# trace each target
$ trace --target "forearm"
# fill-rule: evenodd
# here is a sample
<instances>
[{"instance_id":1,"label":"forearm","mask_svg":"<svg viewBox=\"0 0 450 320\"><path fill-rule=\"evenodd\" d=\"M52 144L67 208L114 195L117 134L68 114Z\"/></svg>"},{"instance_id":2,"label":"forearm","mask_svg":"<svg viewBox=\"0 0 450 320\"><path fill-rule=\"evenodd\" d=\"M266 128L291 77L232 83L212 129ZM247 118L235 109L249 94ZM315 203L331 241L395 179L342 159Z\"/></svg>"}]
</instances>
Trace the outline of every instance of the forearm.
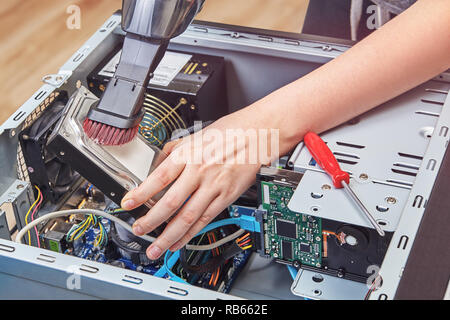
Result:
<instances>
[{"instance_id":1,"label":"forearm","mask_svg":"<svg viewBox=\"0 0 450 320\"><path fill-rule=\"evenodd\" d=\"M306 132L310 130L322 132L346 121L422 83L450 67L450 20L448 14L450 10L450 0L419 0L416 4L337 58L298 80L276 91L248 108L250 112L255 109L265 109L254 113L270 115L271 128L280 128L280 152L285 153L301 140Z\"/></svg>"}]
</instances>

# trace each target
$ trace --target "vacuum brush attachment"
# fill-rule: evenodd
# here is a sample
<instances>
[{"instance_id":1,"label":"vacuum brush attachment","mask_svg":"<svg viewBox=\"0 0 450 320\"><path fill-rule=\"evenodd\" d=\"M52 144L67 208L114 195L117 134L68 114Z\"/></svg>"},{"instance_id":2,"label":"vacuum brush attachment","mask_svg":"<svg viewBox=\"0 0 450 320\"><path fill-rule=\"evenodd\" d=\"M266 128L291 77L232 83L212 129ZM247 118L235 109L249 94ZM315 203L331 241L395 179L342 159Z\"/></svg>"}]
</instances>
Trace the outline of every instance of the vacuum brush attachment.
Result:
<instances>
[{"instance_id":1,"label":"vacuum brush attachment","mask_svg":"<svg viewBox=\"0 0 450 320\"><path fill-rule=\"evenodd\" d=\"M128 34L125 39L123 47L121 59L114 76L109 83L100 102L90 110L86 119L83 124L83 129L88 137L101 145L121 145L127 143L133 139L138 131L139 125L144 115L142 107L146 89L154 71L163 57L167 47L167 42L163 41L154 41L131 34Z\"/></svg>"},{"instance_id":2,"label":"vacuum brush attachment","mask_svg":"<svg viewBox=\"0 0 450 320\"><path fill-rule=\"evenodd\" d=\"M119 145L124 144L132 140L138 131L139 124L144 114L142 107L146 90L152 74L162 59L167 48L169 40L183 33L200 10L205 0L123 0L122 11L122 28L127 34L124 42L121 59L114 76L109 83L99 104L91 109L83 125L86 135L101 145Z\"/></svg>"}]
</instances>

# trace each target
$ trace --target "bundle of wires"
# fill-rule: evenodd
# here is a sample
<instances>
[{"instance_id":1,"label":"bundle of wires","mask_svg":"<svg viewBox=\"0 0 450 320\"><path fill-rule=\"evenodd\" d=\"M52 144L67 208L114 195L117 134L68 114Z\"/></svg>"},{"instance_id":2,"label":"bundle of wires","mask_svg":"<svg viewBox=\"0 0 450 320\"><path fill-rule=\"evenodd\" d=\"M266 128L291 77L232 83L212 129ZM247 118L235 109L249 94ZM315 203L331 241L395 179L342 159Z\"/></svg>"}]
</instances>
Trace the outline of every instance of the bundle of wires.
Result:
<instances>
[{"instance_id":1,"label":"bundle of wires","mask_svg":"<svg viewBox=\"0 0 450 320\"><path fill-rule=\"evenodd\" d=\"M31 221L34 221L36 212L37 212L43 201L43 196L41 191L36 185L35 187L38 193L38 195L36 199L32 205L29 209L25 217L25 222L27 226L29 224L28 219L31 212ZM35 230L37 244L40 249L40 243L39 234L36 226L34 226L34 230ZM29 230L28 233L28 244L31 244L31 235Z\"/></svg>"},{"instance_id":2,"label":"bundle of wires","mask_svg":"<svg viewBox=\"0 0 450 320\"><path fill-rule=\"evenodd\" d=\"M238 246L243 250L246 250L252 248L253 244L250 235L250 233L246 233L245 235L239 238L235 241Z\"/></svg>"},{"instance_id":3,"label":"bundle of wires","mask_svg":"<svg viewBox=\"0 0 450 320\"><path fill-rule=\"evenodd\" d=\"M374 279L372 284L369 289L364 298L364 300L368 300L373 292L380 286L382 280L380 275L376 275L378 276Z\"/></svg>"},{"instance_id":4,"label":"bundle of wires","mask_svg":"<svg viewBox=\"0 0 450 320\"><path fill-rule=\"evenodd\" d=\"M106 229L102 222L98 218L96 215L91 214L81 222L78 224L73 225L69 231L66 236L66 242L72 242L80 238L91 228L99 227L100 233L96 237L94 242L94 246L103 246L108 242L108 238Z\"/></svg>"},{"instance_id":5,"label":"bundle of wires","mask_svg":"<svg viewBox=\"0 0 450 320\"><path fill-rule=\"evenodd\" d=\"M66 242L72 242L81 238L90 228L94 228L98 227L100 229L100 233L96 237L94 243L96 247L105 245L108 241L107 231L105 227L98 218L98 217L92 214L87 216L84 220L77 224L73 225L71 229L68 232L66 236ZM90 183L86 189L86 195L91 195L92 190L94 186ZM78 206L78 210L82 208L86 202L84 198Z\"/></svg>"},{"instance_id":6,"label":"bundle of wires","mask_svg":"<svg viewBox=\"0 0 450 320\"><path fill-rule=\"evenodd\" d=\"M221 266L218 266L216 270L212 273L209 281L209 285L215 287L216 285L220 274ZM209 243L217 242L216 241L216 237L214 232L209 232L208 235L208 239ZM221 252L221 248L219 247L214 249L213 248L212 253L213 257L218 256L219 256Z\"/></svg>"}]
</instances>

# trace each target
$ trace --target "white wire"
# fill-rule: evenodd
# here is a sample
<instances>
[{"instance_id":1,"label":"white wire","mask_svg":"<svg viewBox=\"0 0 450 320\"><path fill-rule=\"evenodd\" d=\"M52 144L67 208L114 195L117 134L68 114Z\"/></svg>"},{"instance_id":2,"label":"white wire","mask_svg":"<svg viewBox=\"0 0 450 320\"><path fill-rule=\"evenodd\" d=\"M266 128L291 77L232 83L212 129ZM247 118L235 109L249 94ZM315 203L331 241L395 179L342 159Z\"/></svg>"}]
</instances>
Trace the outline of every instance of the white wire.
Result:
<instances>
[{"instance_id":1,"label":"white wire","mask_svg":"<svg viewBox=\"0 0 450 320\"><path fill-rule=\"evenodd\" d=\"M25 234L34 227L42 222L59 217L72 215L73 214L81 214L87 216L92 214L104 217L110 220L115 222L123 227L130 232L133 233L132 228L129 224L117 217L103 211L92 209L73 209L69 210L65 210L49 213L39 218L34 220L20 230L16 237L15 242L22 243L22 239ZM237 238L246 231L242 229L240 229L232 234L218 241L211 244L205 245L186 245L186 249L191 250L202 251L211 250ZM149 242L154 242L156 238L146 235L141 236L137 236Z\"/></svg>"}]
</instances>

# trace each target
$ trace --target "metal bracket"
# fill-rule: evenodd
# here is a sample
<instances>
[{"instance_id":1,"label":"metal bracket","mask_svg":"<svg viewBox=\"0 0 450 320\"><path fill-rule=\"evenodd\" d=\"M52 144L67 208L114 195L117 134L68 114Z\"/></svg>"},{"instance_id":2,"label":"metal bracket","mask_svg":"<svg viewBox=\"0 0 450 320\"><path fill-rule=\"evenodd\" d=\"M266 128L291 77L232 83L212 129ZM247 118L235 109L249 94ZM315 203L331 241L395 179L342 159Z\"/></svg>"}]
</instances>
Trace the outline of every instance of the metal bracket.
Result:
<instances>
[{"instance_id":1,"label":"metal bracket","mask_svg":"<svg viewBox=\"0 0 450 320\"><path fill-rule=\"evenodd\" d=\"M8 224L5 211L0 210L0 239L11 240Z\"/></svg>"},{"instance_id":2,"label":"metal bracket","mask_svg":"<svg viewBox=\"0 0 450 320\"><path fill-rule=\"evenodd\" d=\"M52 86L56 88L58 88L63 85L72 74L72 72L70 71L61 71L60 73L56 74L52 74L44 76L42 79L43 82Z\"/></svg>"},{"instance_id":3,"label":"metal bracket","mask_svg":"<svg viewBox=\"0 0 450 320\"><path fill-rule=\"evenodd\" d=\"M351 173L351 182L357 194L365 201L380 224L387 231L395 231L425 154L438 121L449 87L445 82L430 81L349 122L321 135L335 155L343 169ZM341 220L345 222L372 228L368 220L363 217L357 208L346 198L344 193L334 189L329 178L313 160L308 150L299 145L287 163L297 171L305 173L289 204L291 210L333 220ZM435 168L436 163L430 162L426 166ZM338 214L335 208L339 208Z\"/></svg>"},{"instance_id":4,"label":"metal bracket","mask_svg":"<svg viewBox=\"0 0 450 320\"><path fill-rule=\"evenodd\" d=\"M315 300L363 300L368 290L367 285L362 283L352 281L306 270L300 269L291 287L292 294Z\"/></svg>"},{"instance_id":5,"label":"metal bracket","mask_svg":"<svg viewBox=\"0 0 450 320\"><path fill-rule=\"evenodd\" d=\"M17 226L19 230L25 225L25 214L30 206L32 202L33 194L30 190L30 183L21 180L17 180L11 183L11 184L4 194L0 195L0 205L6 203L11 203L14 213Z\"/></svg>"}]
</instances>

